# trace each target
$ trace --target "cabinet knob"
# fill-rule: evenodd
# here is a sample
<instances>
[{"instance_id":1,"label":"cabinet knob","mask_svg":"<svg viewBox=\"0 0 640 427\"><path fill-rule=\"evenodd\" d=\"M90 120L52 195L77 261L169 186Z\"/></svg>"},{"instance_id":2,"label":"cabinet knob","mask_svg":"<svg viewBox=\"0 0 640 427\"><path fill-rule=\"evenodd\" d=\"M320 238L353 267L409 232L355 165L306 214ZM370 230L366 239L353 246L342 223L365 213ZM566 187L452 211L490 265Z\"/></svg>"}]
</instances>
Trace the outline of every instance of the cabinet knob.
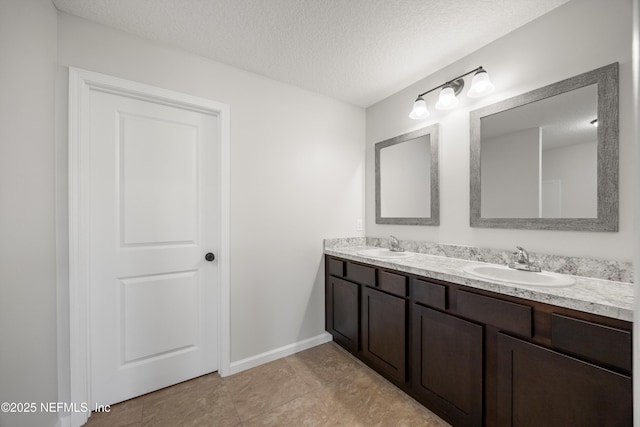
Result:
<instances>
[{"instance_id":1,"label":"cabinet knob","mask_svg":"<svg viewBox=\"0 0 640 427\"><path fill-rule=\"evenodd\" d=\"M215 254L211 252L210 252L205 255L205 260L211 262L215 260Z\"/></svg>"}]
</instances>

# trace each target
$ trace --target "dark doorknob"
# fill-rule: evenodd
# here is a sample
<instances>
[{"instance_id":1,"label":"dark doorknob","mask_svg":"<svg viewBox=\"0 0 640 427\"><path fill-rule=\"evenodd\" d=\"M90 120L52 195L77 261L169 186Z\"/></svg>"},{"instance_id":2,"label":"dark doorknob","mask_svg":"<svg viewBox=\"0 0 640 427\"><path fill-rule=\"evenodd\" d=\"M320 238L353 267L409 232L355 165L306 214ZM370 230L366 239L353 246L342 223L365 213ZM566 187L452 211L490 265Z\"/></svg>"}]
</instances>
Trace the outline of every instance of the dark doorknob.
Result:
<instances>
[{"instance_id":1,"label":"dark doorknob","mask_svg":"<svg viewBox=\"0 0 640 427\"><path fill-rule=\"evenodd\" d=\"M210 262L215 260L215 256L214 253L210 252L205 255L205 260Z\"/></svg>"}]
</instances>

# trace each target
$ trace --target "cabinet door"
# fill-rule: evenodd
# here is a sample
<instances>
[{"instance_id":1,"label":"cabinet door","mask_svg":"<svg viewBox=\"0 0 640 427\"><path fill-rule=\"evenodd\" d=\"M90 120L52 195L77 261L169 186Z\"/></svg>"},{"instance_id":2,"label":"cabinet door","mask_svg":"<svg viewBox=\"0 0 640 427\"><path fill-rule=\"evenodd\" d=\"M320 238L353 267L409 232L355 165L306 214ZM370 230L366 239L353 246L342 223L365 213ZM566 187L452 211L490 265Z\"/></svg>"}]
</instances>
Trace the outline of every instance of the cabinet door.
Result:
<instances>
[{"instance_id":1,"label":"cabinet door","mask_svg":"<svg viewBox=\"0 0 640 427\"><path fill-rule=\"evenodd\" d=\"M422 402L454 426L482 426L483 378L483 330L482 326L419 305L413 304L413 382L412 387Z\"/></svg>"},{"instance_id":2,"label":"cabinet door","mask_svg":"<svg viewBox=\"0 0 640 427\"><path fill-rule=\"evenodd\" d=\"M353 352L357 352L359 347L359 299L360 285L355 284L335 277L330 276L327 280L326 285L326 317L327 329L333 336L336 342L347 349Z\"/></svg>"},{"instance_id":3,"label":"cabinet door","mask_svg":"<svg viewBox=\"0 0 640 427\"><path fill-rule=\"evenodd\" d=\"M498 337L498 426L539 426L552 427L579 426L583 427L596 426L632 426L632 385L631 378L580 360L500 333Z\"/></svg>"},{"instance_id":4,"label":"cabinet door","mask_svg":"<svg viewBox=\"0 0 640 427\"><path fill-rule=\"evenodd\" d=\"M362 290L362 308L363 356L372 366L400 382L406 382L406 335L407 313L407 301L403 298L396 297L364 286Z\"/></svg>"}]
</instances>

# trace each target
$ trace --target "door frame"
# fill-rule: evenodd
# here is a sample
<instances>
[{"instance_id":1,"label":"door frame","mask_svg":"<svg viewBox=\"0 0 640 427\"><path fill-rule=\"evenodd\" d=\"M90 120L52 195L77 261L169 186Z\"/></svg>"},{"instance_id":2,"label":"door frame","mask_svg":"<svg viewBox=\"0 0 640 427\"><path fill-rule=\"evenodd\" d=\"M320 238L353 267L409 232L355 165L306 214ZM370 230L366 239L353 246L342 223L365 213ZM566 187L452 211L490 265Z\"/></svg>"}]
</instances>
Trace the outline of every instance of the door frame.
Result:
<instances>
[{"instance_id":1,"label":"door frame","mask_svg":"<svg viewBox=\"0 0 640 427\"><path fill-rule=\"evenodd\" d=\"M89 231L90 218L88 206L89 144L89 98L91 90L96 90L193 110L217 116L219 121L218 136L220 142L219 159L220 183L219 216L218 281L218 291L216 295L218 302L218 346L219 374L225 377L230 370L230 330L229 237L230 161L230 114L228 105L210 100L69 66L69 134L68 138L69 160L69 320L70 354L70 403L79 405L91 403L90 346L90 325L91 315L89 278L90 274L89 252L91 237ZM74 411L71 415L71 425L82 425L88 418L90 412Z\"/></svg>"}]
</instances>

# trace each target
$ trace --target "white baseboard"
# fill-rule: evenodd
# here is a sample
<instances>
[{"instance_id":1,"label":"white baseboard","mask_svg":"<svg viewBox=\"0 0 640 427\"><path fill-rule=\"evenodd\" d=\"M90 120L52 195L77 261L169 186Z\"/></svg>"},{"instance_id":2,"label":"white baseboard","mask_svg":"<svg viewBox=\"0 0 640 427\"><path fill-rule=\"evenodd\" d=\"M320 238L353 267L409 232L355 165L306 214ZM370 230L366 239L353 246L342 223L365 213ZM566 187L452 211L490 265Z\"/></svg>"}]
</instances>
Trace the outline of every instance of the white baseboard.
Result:
<instances>
[{"instance_id":1,"label":"white baseboard","mask_svg":"<svg viewBox=\"0 0 640 427\"><path fill-rule=\"evenodd\" d=\"M83 412L76 412L72 413L61 413L54 427L78 427L84 425L88 421L88 417L92 414Z\"/></svg>"},{"instance_id":2,"label":"white baseboard","mask_svg":"<svg viewBox=\"0 0 640 427\"><path fill-rule=\"evenodd\" d=\"M325 332L324 333L308 339L291 344L231 363L229 368L224 376L232 375L243 371L296 353L328 342L332 341L332 337L329 333Z\"/></svg>"},{"instance_id":3,"label":"white baseboard","mask_svg":"<svg viewBox=\"0 0 640 427\"><path fill-rule=\"evenodd\" d=\"M55 425L55 427L71 427L71 417L68 415L60 415Z\"/></svg>"}]
</instances>

